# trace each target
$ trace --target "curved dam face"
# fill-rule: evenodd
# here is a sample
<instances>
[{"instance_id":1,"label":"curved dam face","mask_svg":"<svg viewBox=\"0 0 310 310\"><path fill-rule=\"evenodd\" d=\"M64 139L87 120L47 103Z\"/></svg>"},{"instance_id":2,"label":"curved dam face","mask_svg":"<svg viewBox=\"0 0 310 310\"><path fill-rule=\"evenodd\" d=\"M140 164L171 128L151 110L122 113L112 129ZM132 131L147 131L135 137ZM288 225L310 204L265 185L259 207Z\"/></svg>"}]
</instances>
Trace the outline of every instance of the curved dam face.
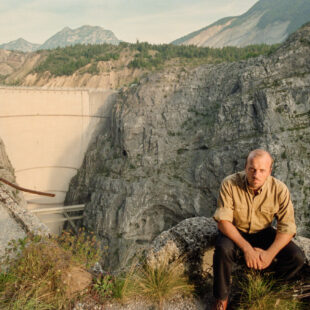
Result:
<instances>
[{"instance_id":1,"label":"curved dam face","mask_svg":"<svg viewBox=\"0 0 310 310\"><path fill-rule=\"evenodd\" d=\"M4 142L7 153L14 168L17 182L20 186L40 191L55 193L54 198L40 196L24 193L29 209L37 208L62 206L67 192L70 180L81 166L85 153L90 142L96 136L96 131L105 126L109 126L110 118L109 118L115 92L111 91L98 90L14 88L8 88L2 87L0 91L0 135ZM48 223L57 219L45 214L43 219L54 233L58 233L62 226L56 223Z\"/></svg>"}]
</instances>

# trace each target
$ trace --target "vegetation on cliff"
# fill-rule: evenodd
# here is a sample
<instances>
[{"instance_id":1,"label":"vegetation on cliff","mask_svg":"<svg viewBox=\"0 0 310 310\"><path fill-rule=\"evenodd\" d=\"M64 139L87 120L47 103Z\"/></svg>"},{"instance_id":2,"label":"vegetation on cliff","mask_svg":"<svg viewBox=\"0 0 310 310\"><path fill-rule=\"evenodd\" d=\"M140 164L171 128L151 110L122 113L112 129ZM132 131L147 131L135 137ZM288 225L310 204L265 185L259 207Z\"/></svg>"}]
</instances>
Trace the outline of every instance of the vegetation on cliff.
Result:
<instances>
[{"instance_id":1,"label":"vegetation on cliff","mask_svg":"<svg viewBox=\"0 0 310 310\"><path fill-rule=\"evenodd\" d=\"M87 72L94 74L99 73L98 64L100 62L118 60L120 56L126 54L124 61L124 65L130 68L134 68L151 70L163 68L169 61L174 60L183 61L184 64L191 63L216 63L237 61L271 53L279 46L277 45L253 45L242 48L232 47L225 47L220 49L210 48L202 48L194 46L177 46L169 44L155 45L144 42L132 44L122 42L118 46L108 44L94 45L77 45L63 48L59 48L49 51L40 51L46 58L34 70L34 72L41 73L48 71L54 76L71 75L78 70L89 65Z\"/></svg>"}]
</instances>

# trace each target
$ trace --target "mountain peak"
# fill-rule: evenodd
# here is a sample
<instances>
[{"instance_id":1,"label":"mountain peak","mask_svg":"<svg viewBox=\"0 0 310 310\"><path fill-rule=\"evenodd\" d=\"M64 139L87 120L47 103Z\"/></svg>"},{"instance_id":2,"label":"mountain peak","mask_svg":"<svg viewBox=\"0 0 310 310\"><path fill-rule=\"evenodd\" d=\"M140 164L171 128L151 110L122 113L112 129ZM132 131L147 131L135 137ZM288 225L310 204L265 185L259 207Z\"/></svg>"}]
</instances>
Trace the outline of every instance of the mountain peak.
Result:
<instances>
[{"instance_id":1,"label":"mountain peak","mask_svg":"<svg viewBox=\"0 0 310 310\"><path fill-rule=\"evenodd\" d=\"M46 41L44 43L39 49L51 49L59 47L63 47L71 45L80 44L100 44L105 43L116 44L120 43L112 31L103 28L99 26L82 25L84 26L74 29L67 27L64 28Z\"/></svg>"},{"instance_id":2,"label":"mountain peak","mask_svg":"<svg viewBox=\"0 0 310 310\"><path fill-rule=\"evenodd\" d=\"M63 28L60 32L72 31L73 30L69 27L67 26Z\"/></svg>"},{"instance_id":3,"label":"mountain peak","mask_svg":"<svg viewBox=\"0 0 310 310\"><path fill-rule=\"evenodd\" d=\"M25 52L31 52L37 50L40 45L41 44L37 44L33 43L27 41L21 37L16 40L8 42L1 45L0 46L1 49L9 50L13 50Z\"/></svg>"},{"instance_id":4,"label":"mountain peak","mask_svg":"<svg viewBox=\"0 0 310 310\"><path fill-rule=\"evenodd\" d=\"M241 15L233 18L226 18L222 19L217 22L174 41L171 43L179 45L183 44L187 45L192 44L199 46L219 47L228 46L236 46L240 47L253 44L271 44L283 42L291 33L295 31L306 22L310 21L310 0L260 0L249 9L248 11Z\"/></svg>"}]
</instances>

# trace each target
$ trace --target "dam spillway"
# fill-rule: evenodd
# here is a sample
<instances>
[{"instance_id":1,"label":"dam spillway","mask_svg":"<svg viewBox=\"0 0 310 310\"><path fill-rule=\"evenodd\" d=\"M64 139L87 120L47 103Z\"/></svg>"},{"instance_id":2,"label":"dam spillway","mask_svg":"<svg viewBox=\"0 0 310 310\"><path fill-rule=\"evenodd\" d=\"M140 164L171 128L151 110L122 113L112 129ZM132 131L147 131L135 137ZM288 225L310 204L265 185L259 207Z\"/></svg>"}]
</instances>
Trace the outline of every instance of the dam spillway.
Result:
<instances>
[{"instance_id":1,"label":"dam spillway","mask_svg":"<svg viewBox=\"0 0 310 310\"><path fill-rule=\"evenodd\" d=\"M63 206L64 201L70 180L77 172L81 165L89 143L94 138L99 127L107 126L109 122L109 112L111 107L114 91L108 90L72 89L46 89L34 88L0 87L0 135L5 145L8 156L14 168L17 182L20 186L36 190L55 194L54 198L38 196L27 193L23 193L29 210L37 208ZM53 233L58 233L62 225L48 224ZM47 215L43 215L42 220L46 219Z\"/></svg>"}]
</instances>

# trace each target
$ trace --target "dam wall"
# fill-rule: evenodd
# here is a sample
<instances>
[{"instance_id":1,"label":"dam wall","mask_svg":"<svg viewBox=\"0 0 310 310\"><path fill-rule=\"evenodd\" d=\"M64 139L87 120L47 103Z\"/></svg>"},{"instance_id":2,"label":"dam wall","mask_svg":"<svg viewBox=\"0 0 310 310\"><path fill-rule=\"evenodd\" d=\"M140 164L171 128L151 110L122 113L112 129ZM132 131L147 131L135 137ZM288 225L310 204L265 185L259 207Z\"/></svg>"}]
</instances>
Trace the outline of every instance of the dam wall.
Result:
<instances>
[{"instance_id":1,"label":"dam wall","mask_svg":"<svg viewBox=\"0 0 310 310\"><path fill-rule=\"evenodd\" d=\"M99 126L107 126L109 122L109 112L112 105L113 91L78 89L48 89L32 88L0 87L0 135L5 145L8 156L15 170L16 180L20 186L40 191L55 193L54 198L40 196L24 193L29 209L47 206L50 207L63 205L70 181L80 167L89 143L94 137Z\"/></svg>"}]
</instances>

